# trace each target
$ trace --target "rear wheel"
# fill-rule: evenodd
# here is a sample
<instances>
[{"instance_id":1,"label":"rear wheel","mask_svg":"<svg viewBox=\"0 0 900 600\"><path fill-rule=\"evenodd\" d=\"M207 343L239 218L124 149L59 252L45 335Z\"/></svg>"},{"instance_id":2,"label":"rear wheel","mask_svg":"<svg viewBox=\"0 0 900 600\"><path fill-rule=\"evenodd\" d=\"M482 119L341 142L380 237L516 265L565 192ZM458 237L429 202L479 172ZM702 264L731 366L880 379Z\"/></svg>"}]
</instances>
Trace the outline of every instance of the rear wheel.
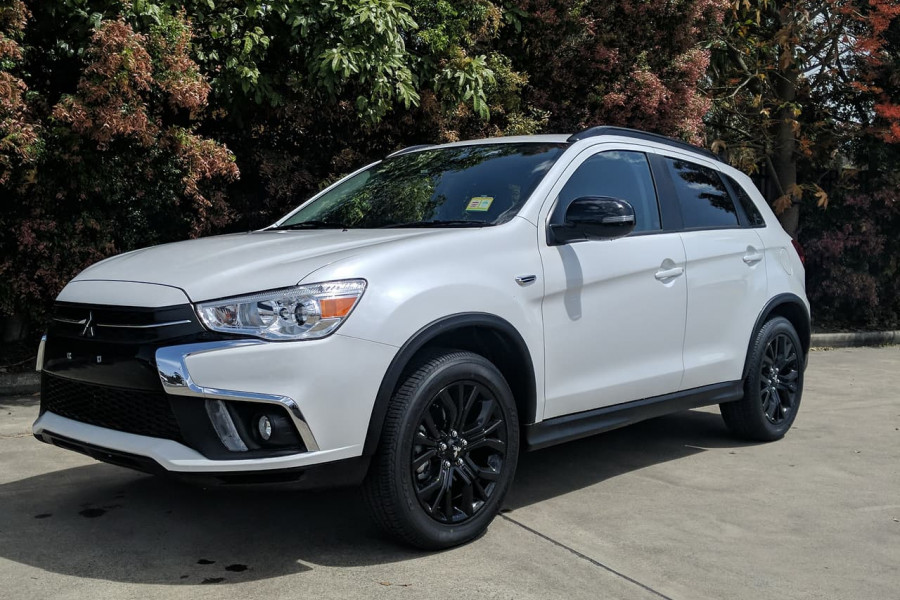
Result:
<instances>
[{"instance_id":1,"label":"rear wheel","mask_svg":"<svg viewBox=\"0 0 900 600\"><path fill-rule=\"evenodd\" d=\"M408 375L392 400L385 422L380 444L364 486L366 498L376 520L386 531L406 542L425 549L440 549L467 542L483 532L496 514L513 478L517 462L519 431L515 403L508 385L494 364L472 352L446 351L425 356Z\"/></svg>"},{"instance_id":2,"label":"rear wheel","mask_svg":"<svg viewBox=\"0 0 900 600\"><path fill-rule=\"evenodd\" d=\"M783 317L775 317L765 323L757 333L748 358L748 373L744 383L744 396L742 400L721 404L720 408L724 421L730 430L742 438L759 441L769 441L781 438L790 428L798 411L803 389L803 367L804 357L801 343L792 323Z\"/></svg>"}]
</instances>

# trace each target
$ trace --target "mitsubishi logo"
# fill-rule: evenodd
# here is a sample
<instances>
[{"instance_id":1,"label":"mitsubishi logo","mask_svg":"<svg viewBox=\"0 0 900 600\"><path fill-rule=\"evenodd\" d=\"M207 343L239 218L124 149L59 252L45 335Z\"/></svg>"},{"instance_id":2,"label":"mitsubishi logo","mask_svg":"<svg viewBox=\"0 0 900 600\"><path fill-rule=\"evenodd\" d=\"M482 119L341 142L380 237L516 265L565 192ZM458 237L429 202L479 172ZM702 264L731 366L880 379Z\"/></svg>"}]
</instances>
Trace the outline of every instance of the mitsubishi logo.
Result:
<instances>
[{"instance_id":1,"label":"mitsubishi logo","mask_svg":"<svg viewBox=\"0 0 900 600\"><path fill-rule=\"evenodd\" d=\"M81 333L81 337L94 337L95 333L93 323L93 315L90 311L88 317L85 322L83 331Z\"/></svg>"}]
</instances>

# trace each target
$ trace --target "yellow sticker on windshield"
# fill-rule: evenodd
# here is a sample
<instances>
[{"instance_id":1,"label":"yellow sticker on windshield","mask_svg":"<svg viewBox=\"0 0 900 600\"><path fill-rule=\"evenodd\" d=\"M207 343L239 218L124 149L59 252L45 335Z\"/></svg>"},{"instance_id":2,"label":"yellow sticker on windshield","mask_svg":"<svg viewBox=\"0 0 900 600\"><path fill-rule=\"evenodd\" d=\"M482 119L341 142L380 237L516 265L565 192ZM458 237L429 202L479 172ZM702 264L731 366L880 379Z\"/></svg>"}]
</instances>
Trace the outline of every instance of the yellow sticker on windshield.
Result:
<instances>
[{"instance_id":1,"label":"yellow sticker on windshield","mask_svg":"<svg viewBox=\"0 0 900 600\"><path fill-rule=\"evenodd\" d=\"M488 211L493 201L493 197L473 197L468 204L465 211L482 211L480 212Z\"/></svg>"}]
</instances>

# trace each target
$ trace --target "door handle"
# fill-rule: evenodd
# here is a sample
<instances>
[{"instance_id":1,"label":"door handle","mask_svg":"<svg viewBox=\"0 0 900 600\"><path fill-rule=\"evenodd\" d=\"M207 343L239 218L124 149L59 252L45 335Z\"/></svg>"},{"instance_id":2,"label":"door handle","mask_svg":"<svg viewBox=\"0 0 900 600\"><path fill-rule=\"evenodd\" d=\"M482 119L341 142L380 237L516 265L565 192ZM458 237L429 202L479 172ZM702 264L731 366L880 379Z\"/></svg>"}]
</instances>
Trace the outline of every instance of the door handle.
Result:
<instances>
[{"instance_id":1,"label":"door handle","mask_svg":"<svg viewBox=\"0 0 900 600\"><path fill-rule=\"evenodd\" d=\"M746 264L751 266L763 260L764 255L751 246L748 246L745 254L742 259Z\"/></svg>"},{"instance_id":2,"label":"door handle","mask_svg":"<svg viewBox=\"0 0 900 600\"><path fill-rule=\"evenodd\" d=\"M683 274L685 268L681 267L672 267L674 268L661 269L655 273L655 278L660 281L665 281L673 279Z\"/></svg>"}]
</instances>

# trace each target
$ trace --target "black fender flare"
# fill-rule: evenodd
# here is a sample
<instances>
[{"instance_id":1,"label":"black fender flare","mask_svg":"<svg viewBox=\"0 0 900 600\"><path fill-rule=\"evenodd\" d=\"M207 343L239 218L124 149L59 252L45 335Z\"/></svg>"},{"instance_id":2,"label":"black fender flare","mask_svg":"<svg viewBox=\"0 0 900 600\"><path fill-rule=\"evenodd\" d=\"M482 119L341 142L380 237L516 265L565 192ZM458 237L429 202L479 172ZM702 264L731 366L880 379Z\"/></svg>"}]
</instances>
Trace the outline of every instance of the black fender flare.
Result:
<instances>
[{"instance_id":1,"label":"black fender flare","mask_svg":"<svg viewBox=\"0 0 900 600\"><path fill-rule=\"evenodd\" d=\"M525 371L520 375L527 378L526 387L529 391L522 400L525 406L530 408L530 412L522 415L526 422L533 422L536 409L536 391L534 366L530 351L519 331L505 319L489 313L459 313L440 318L421 328L404 343L391 362L378 389L371 415L363 450L363 455L372 456L377 449L389 403L405 369L417 352L437 337L457 329L472 327L480 327L496 331L512 341L517 351L526 359Z\"/></svg>"},{"instance_id":2,"label":"black fender flare","mask_svg":"<svg viewBox=\"0 0 900 600\"><path fill-rule=\"evenodd\" d=\"M805 330L798 330L797 332L804 347L804 369L810 346L810 336L811 324L809 311L800 297L792 293L781 293L770 299L758 315L749 339L742 374L742 379L746 378L749 366L748 362L750 353L756 334L778 308L790 304L791 310L798 311L802 317Z\"/></svg>"}]
</instances>

